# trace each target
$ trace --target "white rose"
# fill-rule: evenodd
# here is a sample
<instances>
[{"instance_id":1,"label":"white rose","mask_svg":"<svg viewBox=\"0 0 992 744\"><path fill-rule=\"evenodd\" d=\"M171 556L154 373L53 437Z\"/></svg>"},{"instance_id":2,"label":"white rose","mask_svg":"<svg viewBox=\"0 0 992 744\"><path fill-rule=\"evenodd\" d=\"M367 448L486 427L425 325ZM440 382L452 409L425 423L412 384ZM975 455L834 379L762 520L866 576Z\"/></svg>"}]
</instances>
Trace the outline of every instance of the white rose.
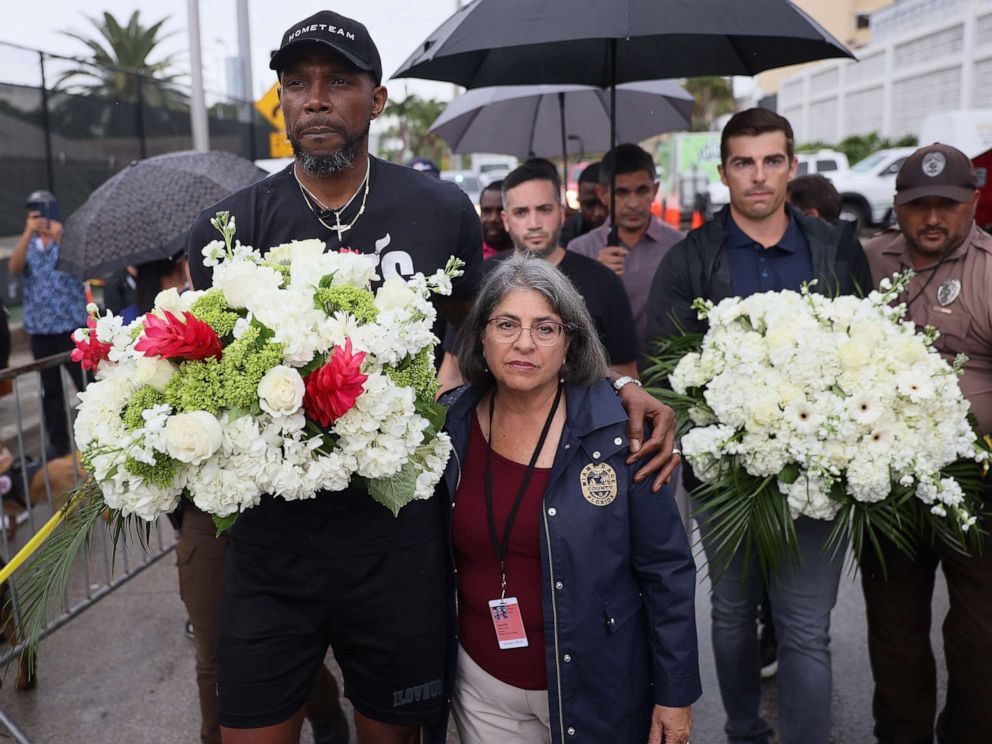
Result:
<instances>
[{"instance_id":1,"label":"white rose","mask_svg":"<svg viewBox=\"0 0 992 744\"><path fill-rule=\"evenodd\" d=\"M262 410L274 416L288 416L297 412L302 404L305 391L304 381L296 369L283 365L277 365L268 371L261 379L258 386L259 403Z\"/></svg>"},{"instance_id":2,"label":"white rose","mask_svg":"<svg viewBox=\"0 0 992 744\"><path fill-rule=\"evenodd\" d=\"M926 358L927 352L920 337L914 336L901 338L897 343L895 349L895 354L898 359L908 365L912 365Z\"/></svg>"},{"instance_id":3,"label":"white rose","mask_svg":"<svg viewBox=\"0 0 992 744\"><path fill-rule=\"evenodd\" d=\"M205 411L196 411L191 413L177 414L169 417L165 426L165 439L169 456L182 462L193 464L200 464L208 460L221 446L223 439L223 431L220 423L216 417Z\"/></svg>"},{"instance_id":4,"label":"white rose","mask_svg":"<svg viewBox=\"0 0 992 744\"><path fill-rule=\"evenodd\" d=\"M839 349L838 354L838 358L843 368L849 370L854 370L863 367L869 360L869 354L868 347L857 341L851 341L844 343Z\"/></svg>"},{"instance_id":5,"label":"white rose","mask_svg":"<svg viewBox=\"0 0 992 744\"><path fill-rule=\"evenodd\" d=\"M782 413L777 400L773 397L762 397L754 401L751 405L749 413L749 418L750 428L757 429L763 429L769 426L781 418Z\"/></svg>"},{"instance_id":6,"label":"white rose","mask_svg":"<svg viewBox=\"0 0 992 744\"><path fill-rule=\"evenodd\" d=\"M178 317L182 317L181 314L185 309L179 294L176 288L170 288L157 293L154 303L156 314L164 318L164 312L167 311Z\"/></svg>"},{"instance_id":7,"label":"white rose","mask_svg":"<svg viewBox=\"0 0 992 744\"><path fill-rule=\"evenodd\" d=\"M265 254L265 260L274 263L286 265L299 258L310 258L318 256L324 252L326 246L324 242L317 239L308 239L289 242L272 248Z\"/></svg>"},{"instance_id":8,"label":"white rose","mask_svg":"<svg viewBox=\"0 0 992 744\"><path fill-rule=\"evenodd\" d=\"M220 288L224 293L225 299L228 305L233 308L243 308L247 306L253 297L266 291L279 289L282 281L282 274L269 267L264 267L248 262L237 262L230 264L226 264L223 271L215 270L214 277L214 286Z\"/></svg>"},{"instance_id":9,"label":"white rose","mask_svg":"<svg viewBox=\"0 0 992 744\"><path fill-rule=\"evenodd\" d=\"M177 369L176 365L160 357L150 357L141 355L136 359L135 378L140 385L148 385L164 393L167 384Z\"/></svg>"},{"instance_id":10,"label":"white rose","mask_svg":"<svg viewBox=\"0 0 992 744\"><path fill-rule=\"evenodd\" d=\"M379 310L384 312L394 309L404 309L412 305L415 299L415 294L407 285L405 280L400 277L393 277L386 280L376 294L375 305Z\"/></svg>"}]
</instances>

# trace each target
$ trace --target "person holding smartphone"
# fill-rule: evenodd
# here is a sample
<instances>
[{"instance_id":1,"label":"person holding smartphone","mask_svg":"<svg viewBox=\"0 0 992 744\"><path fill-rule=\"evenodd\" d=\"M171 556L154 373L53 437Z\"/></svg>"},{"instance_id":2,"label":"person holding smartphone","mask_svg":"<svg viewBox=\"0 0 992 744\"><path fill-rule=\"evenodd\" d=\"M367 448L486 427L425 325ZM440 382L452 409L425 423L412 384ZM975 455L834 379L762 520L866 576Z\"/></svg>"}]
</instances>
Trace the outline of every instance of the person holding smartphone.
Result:
<instances>
[{"instance_id":1,"label":"person holding smartphone","mask_svg":"<svg viewBox=\"0 0 992 744\"><path fill-rule=\"evenodd\" d=\"M71 332L86 324L86 298L82 283L69 273L57 270L62 234L58 202L49 191L35 191L27 198L25 227L12 253L9 264L10 273L21 277L24 311L23 318L24 328L29 336L33 357L37 359L73 350ZM78 391L84 388L82 370L78 364L68 363L64 365L46 368L41 371L44 422L50 444L49 457L57 457L70 453L70 442L61 375L62 366L68 370Z\"/></svg>"}]
</instances>

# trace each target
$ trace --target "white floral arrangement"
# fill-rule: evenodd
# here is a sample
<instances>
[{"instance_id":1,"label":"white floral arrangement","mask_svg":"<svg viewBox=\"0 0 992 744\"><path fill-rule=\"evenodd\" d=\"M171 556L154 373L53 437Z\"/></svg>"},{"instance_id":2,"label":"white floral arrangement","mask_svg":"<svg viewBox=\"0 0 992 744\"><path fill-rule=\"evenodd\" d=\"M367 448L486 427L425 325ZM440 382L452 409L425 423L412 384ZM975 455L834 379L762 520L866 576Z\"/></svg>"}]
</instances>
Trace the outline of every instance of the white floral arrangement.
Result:
<instances>
[{"instance_id":1,"label":"white floral arrangement","mask_svg":"<svg viewBox=\"0 0 992 744\"><path fill-rule=\"evenodd\" d=\"M222 212L212 221L223 237L203 248L204 265L214 267L211 290L158 295L153 312L125 326L118 316L91 314L88 328L76 331L74 357L96 376L82 395L74 430L77 444L107 507L125 517L135 515L149 522L176 509L184 496L213 517L221 530L268 493L292 501L358 485L395 514L409 501L430 498L451 453L450 439L441 430L445 409L435 403L433 294L450 295L452 278L460 275L460 262L454 259L431 277L389 278L373 293L377 257L348 252L327 253L321 240L296 241L262 252L234 241L235 219Z\"/></svg>"},{"instance_id":2,"label":"white floral arrangement","mask_svg":"<svg viewBox=\"0 0 992 744\"><path fill-rule=\"evenodd\" d=\"M866 297L825 297L809 290L770 292L712 302L697 300L694 306L710 326L704 337L675 339L657 360L651 373L657 381L667 376L670 390L654 390L680 414L681 450L703 485L696 494L714 523L726 558L743 543L754 541L764 565L774 565L795 534L790 521L801 516L837 522L831 541L839 548L851 536L857 555L866 540L874 544L878 533L909 550L924 521L962 549L980 511L981 480L990 452L973 427L957 379L966 358L960 357L949 365L933 347L936 330L917 332L901 304L892 305L913 276L909 272L884 282Z\"/></svg>"}]
</instances>

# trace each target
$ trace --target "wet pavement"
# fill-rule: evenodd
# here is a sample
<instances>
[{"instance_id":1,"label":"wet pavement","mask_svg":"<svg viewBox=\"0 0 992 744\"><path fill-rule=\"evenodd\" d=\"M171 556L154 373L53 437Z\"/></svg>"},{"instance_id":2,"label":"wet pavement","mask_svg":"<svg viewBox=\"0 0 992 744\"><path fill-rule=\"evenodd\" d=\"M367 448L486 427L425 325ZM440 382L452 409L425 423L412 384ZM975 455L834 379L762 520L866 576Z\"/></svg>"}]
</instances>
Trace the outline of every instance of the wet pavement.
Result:
<instances>
[{"instance_id":1,"label":"wet pavement","mask_svg":"<svg viewBox=\"0 0 992 744\"><path fill-rule=\"evenodd\" d=\"M74 742L112 744L198 742L199 721L194 676L193 644L182 633L186 614L179 596L174 554L170 553L52 634L41 646L38 689L27 692L14 691L12 675L8 674L0 691L0 710L23 731L28 741L37 743ZM866 655L864 609L857 577L845 572L832 620L832 643L834 663L833 738L835 742L872 742L870 706L872 684ZM704 696L694 707L695 728L692 740L695 744L717 744L722 741L723 714L718 694L710 644L708 585L701 579L697 602ZM939 579L935 603L934 646L939 653L939 620L948 605L943 579ZM765 683L763 707L768 720L775 726L777 689L774 679ZM312 741L305 724L302 742ZM941 694L945 687L941 670Z\"/></svg>"}]
</instances>

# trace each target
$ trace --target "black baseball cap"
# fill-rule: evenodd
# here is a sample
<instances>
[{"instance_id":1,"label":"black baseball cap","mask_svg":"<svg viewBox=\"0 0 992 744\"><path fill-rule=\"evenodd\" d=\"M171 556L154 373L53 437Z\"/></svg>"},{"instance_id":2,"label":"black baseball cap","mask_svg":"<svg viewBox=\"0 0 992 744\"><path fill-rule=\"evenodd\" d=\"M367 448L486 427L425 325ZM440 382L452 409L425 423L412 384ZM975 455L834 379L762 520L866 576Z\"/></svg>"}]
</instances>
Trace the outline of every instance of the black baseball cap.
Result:
<instances>
[{"instance_id":1,"label":"black baseball cap","mask_svg":"<svg viewBox=\"0 0 992 744\"><path fill-rule=\"evenodd\" d=\"M972 163L964 153L954 147L937 143L918 149L906 159L900 169L896 179L896 195L894 201L896 205L903 205L918 199L929 197L940 197L962 203L969 201L973 197L977 184L977 175Z\"/></svg>"},{"instance_id":2,"label":"black baseball cap","mask_svg":"<svg viewBox=\"0 0 992 744\"><path fill-rule=\"evenodd\" d=\"M322 44L335 50L361 70L371 73L377 85L381 83L382 75L382 66L379 53L365 26L359 22L325 9L293 25L284 33L280 47L271 57L269 67L280 73L295 53L305 44Z\"/></svg>"}]
</instances>

